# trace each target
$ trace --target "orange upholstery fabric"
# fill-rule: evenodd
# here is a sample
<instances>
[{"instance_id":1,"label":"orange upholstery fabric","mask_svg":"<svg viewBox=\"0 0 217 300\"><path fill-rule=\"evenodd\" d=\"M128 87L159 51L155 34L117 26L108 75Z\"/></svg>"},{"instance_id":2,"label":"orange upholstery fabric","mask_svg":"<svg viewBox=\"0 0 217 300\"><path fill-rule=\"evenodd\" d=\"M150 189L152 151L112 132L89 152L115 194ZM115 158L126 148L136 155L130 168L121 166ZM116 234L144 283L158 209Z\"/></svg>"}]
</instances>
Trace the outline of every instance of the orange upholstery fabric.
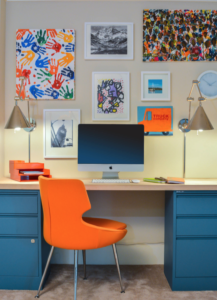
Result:
<instances>
[{"instance_id":1,"label":"orange upholstery fabric","mask_svg":"<svg viewBox=\"0 0 217 300\"><path fill-rule=\"evenodd\" d=\"M103 227L103 222L98 220L92 223L85 220L82 216L85 212L91 209L91 205L84 185L82 181L75 179L50 179L40 176L39 179L41 198L44 215L44 237L47 243L55 247L74 250L84 250L100 248L113 244L121 240L126 235L127 231L126 229L120 229L114 226L114 224L109 220L105 220ZM112 228L108 227L108 224L113 224Z\"/></svg>"},{"instance_id":2,"label":"orange upholstery fabric","mask_svg":"<svg viewBox=\"0 0 217 300\"><path fill-rule=\"evenodd\" d=\"M87 217L83 217L83 220L87 223L97 226L109 228L114 229L124 229L128 226L124 223L108 219L95 218Z\"/></svg>"}]
</instances>

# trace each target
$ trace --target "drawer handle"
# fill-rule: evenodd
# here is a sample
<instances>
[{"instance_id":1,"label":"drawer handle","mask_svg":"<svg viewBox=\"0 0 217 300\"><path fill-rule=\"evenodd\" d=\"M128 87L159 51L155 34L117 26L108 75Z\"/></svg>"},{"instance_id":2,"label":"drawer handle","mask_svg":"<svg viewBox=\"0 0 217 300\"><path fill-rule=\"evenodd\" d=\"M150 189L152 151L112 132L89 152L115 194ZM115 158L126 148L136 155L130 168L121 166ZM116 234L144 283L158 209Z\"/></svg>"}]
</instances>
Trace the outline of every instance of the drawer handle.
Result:
<instances>
[{"instance_id":1,"label":"drawer handle","mask_svg":"<svg viewBox=\"0 0 217 300\"><path fill-rule=\"evenodd\" d=\"M35 239L31 239L31 243L35 243Z\"/></svg>"}]
</instances>

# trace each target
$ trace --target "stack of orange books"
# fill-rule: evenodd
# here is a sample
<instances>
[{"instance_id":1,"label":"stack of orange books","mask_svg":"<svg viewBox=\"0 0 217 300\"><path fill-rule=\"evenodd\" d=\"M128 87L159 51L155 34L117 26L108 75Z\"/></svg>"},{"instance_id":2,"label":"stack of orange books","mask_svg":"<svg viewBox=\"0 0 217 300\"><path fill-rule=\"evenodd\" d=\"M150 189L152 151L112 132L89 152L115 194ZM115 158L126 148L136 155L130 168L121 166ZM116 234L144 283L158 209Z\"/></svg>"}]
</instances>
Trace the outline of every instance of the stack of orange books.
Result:
<instances>
[{"instance_id":1,"label":"stack of orange books","mask_svg":"<svg viewBox=\"0 0 217 300\"><path fill-rule=\"evenodd\" d=\"M170 184L184 184L185 182L186 181L182 178L171 177L167 177L167 183Z\"/></svg>"}]
</instances>

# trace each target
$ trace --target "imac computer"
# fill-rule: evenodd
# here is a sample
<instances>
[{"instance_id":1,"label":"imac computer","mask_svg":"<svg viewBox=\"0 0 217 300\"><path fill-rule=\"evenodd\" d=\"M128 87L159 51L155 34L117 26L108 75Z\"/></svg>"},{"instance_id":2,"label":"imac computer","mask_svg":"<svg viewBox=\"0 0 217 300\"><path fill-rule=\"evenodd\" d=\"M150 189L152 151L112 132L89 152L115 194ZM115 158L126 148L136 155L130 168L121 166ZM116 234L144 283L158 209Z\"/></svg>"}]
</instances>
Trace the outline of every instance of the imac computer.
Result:
<instances>
[{"instance_id":1,"label":"imac computer","mask_svg":"<svg viewBox=\"0 0 217 300\"><path fill-rule=\"evenodd\" d=\"M78 129L78 171L102 171L103 173L102 179L118 179L118 172L122 171L127 172L132 171L136 172L144 170L144 126L136 124L79 124Z\"/></svg>"}]
</instances>

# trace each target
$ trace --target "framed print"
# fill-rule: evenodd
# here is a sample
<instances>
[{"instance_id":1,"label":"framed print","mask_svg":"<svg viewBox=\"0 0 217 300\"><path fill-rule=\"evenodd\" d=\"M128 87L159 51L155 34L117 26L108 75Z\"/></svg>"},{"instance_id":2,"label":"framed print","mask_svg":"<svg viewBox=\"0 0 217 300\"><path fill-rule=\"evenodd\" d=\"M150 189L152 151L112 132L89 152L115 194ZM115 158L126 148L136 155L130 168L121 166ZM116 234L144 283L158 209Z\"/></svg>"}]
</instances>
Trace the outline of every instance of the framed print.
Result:
<instances>
[{"instance_id":1,"label":"framed print","mask_svg":"<svg viewBox=\"0 0 217 300\"><path fill-rule=\"evenodd\" d=\"M77 158L78 138L78 125L80 122L80 109L46 109L43 111L43 115L44 123L43 121L44 137L44 158Z\"/></svg>"},{"instance_id":2,"label":"framed print","mask_svg":"<svg viewBox=\"0 0 217 300\"><path fill-rule=\"evenodd\" d=\"M133 60L133 46L134 42L133 37L133 23L124 23L116 22L118 23L110 22L86 22L85 25L85 30L84 53L85 59L94 59L92 60L103 59L105 60L110 59L118 59Z\"/></svg>"},{"instance_id":3,"label":"framed print","mask_svg":"<svg viewBox=\"0 0 217 300\"><path fill-rule=\"evenodd\" d=\"M141 100L144 101L170 101L170 72L141 72Z\"/></svg>"},{"instance_id":4,"label":"framed print","mask_svg":"<svg viewBox=\"0 0 217 300\"><path fill-rule=\"evenodd\" d=\"M129 72L93 72L92 75L92 119L96 121L120 121L129 120L129 99L130 95L129 90Z\"/></svg>"},{"instance_id":5,"label":"framed print","mask_svg":"<svg viewBox=\"0 0 217 300\"><path fill-rule=\"evenodd\" d=\"M74 80L75 64L75 29L18 29L16 32L16 94L18 96L21 84L20 76L24 76L26 79L24 85L25 89L22 90L21 95L22 98L29 97L34 100L75 100L75 84Z\"/></svg>"},{"instance_id":6,"label":"framed print","mask_svg":"<svg viewBox=\"0 0 217 300\"><path fill-rule=\"evenodd\" d=\"M216 34L217 28L217 24L216 20L217 14L216 10L191 10L187 9L183 10L155 9L145 9L143 12L143 61L148 62L180 61L217 61L217 39Z\"/></svg>"},{"instance_id":7,"label":"framed print","mask_svg":"<svg viewBox=\"0 0 217 300\"><path fill-rule=\"evenodd\" d=\"M138 106L137 109L137 123L140 124L144 125L144 135L147 136L172 136L173 134L173 107L171 106Z\"/></svg>"}]
</instances>

